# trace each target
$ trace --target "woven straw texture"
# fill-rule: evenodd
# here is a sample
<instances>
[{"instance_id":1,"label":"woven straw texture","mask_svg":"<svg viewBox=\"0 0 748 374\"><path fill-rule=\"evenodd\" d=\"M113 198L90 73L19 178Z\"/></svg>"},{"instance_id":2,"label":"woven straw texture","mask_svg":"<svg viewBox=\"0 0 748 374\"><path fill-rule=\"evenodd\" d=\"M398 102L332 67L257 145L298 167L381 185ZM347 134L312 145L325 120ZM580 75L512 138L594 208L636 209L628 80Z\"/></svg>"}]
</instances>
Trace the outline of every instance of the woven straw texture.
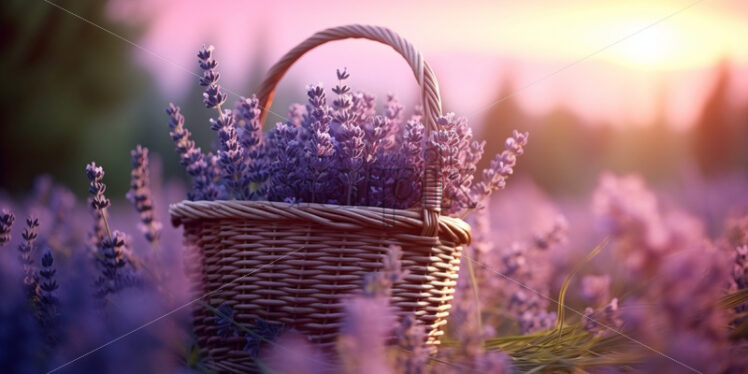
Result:
<instances>
[{"instance_id":1,"label":"woven straw texture","mask_svg":"<svg viewBox=\"0 0 748 374\"><path fill-rule=\"evenodd\" d=\"M365 274L382 270L383 260L391 245L402 247L401 266L408 274L393 286L390 303L400 315L413 314L427 327L427 344L438 344L445 324L457 279L462 245L470 242L470 228L463 220L440 215L441 189L437 165L426 165L422 205L417 208L404 210L306 203L295 204L261 201L183 201L169 207L174 225L183 225L187 252L185 267L193 281L194 291L200 299L193 312L194 328L201 351L207 353L213 367L229 372L253 371L253 359L243 350L246 340L240 337L220 338L214 310L224 303L232 307L235 321L250 330L258 319L297 330L321 347L331 347L334 343L341 323L343 298L360 290ZM408 61L422 89L427 134L435 129L441 107L438 86L431 70L411 45L392 31L381 27L353 25L324 30L314 35L290 51L271 69L259 93L261 105L268 109L276 85L287 69L305 52L328 41L350 38L366 38L390 45Z\"/></svg>"}]
</instances>

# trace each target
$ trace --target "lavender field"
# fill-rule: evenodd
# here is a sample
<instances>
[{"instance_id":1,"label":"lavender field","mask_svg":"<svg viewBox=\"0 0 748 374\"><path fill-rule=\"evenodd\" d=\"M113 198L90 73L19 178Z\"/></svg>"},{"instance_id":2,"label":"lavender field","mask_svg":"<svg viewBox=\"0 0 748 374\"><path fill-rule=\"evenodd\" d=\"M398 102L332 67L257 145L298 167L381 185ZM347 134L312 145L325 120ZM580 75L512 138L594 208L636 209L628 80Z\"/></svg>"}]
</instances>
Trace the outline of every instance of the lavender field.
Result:
<instances>
[{"instance_id":1,"label":"lavender field","mask_svg":"<svg viewBox=\"0 0 748 374\"><path fill-rule=\"evenodd\" d=\"M285 15L297 25L280 29L249 26L226 11L264 12L276 19L289 5L218 4L212 11L191 2L83 2L77 5L47 1L32 5L2 4L0 56L8 74L0 120L0 367L6 373L629 373L748 373L748 90L748 58L739 48L693 52L677 42L688 25L716 25L713 14L745 9L739 2L725 2L725 8L674 2L632 2L632 12L661 12L588 57L539 42L521 50L502 36L457 44L425 32L446 19L464 40L473 35L453 13L469 15L486 28L480 11L524 15L535 22L556 22L569 14L535 16L504 4L438 5L417 28L389 14L390 3L343 11L340 3L324 11L294 2L294 12L320 12L314 23L298 15ZM286 52L319 30L346 24L376 24L389 29L350 25L314 36L326 41L287 70L271 66ZM577 1L570 8L627 21L623 8ZM734 34L748 35L738 14L720 25ZM710 42L732 47L727 31L703 33ZM227 30L257 42L248 47L227 42ZM495 59L511 61L514 67L489 63ZM372 40L337 42L352 37Z\"/></svg>"}]
</instances>

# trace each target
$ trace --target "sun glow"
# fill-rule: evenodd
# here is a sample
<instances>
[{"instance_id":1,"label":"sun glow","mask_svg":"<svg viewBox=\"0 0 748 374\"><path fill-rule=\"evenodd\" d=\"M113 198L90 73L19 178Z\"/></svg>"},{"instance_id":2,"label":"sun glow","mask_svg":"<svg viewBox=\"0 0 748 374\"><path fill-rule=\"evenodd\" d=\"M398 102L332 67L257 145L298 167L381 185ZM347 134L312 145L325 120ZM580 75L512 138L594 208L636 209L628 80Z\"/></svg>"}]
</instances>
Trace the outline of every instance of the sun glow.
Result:
<instances>
[{"instance_id":1,"label":"sun glow","mask_svg":"<svg viewBox=\"0 0 748 374\"><path fill-rule=\"evenodd\" d=\"M678 39L672 29L659 25L646 30L623 41L617 48L617 54L622 63L646 67L665 68L673 65L675 52L678 48Z\"/></svg>"}]
</instances>

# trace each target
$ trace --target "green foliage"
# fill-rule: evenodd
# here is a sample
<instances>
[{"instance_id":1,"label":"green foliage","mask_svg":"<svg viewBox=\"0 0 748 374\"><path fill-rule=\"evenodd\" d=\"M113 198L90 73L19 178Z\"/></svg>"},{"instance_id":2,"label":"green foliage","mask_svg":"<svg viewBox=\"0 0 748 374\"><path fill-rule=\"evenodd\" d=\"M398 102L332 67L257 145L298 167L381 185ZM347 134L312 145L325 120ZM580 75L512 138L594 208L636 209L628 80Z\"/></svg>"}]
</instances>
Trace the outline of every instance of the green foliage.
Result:
<instances>
[{"instance_id":1,"label":"green foliage","mask_svg":"<svg viewBox=\"0 0 748 374\"><path fill-rule=\"evenodd\" d=\"M43 1L5 1L0 4L0 70L5 71L3 83L0 87L0 170L1 188L17 192L29 189L34 176L41 173L50 172L59 180L79 191L85 191L82 167L93 158L105 163L106 154L122 149L125 159L131 143L126 111L144 90L145 75L134 67L131 47L105 32ZM73 12L118 34L134 37L134 30L108 21L104 15L106 2L94 0L85 0L64 4ZM127 188L127 178L126 173L113 181L112 185ZM105 148L109 152L94 152ZM122 171L128 165L123 162Z\"/></svg>"}]
</instances>

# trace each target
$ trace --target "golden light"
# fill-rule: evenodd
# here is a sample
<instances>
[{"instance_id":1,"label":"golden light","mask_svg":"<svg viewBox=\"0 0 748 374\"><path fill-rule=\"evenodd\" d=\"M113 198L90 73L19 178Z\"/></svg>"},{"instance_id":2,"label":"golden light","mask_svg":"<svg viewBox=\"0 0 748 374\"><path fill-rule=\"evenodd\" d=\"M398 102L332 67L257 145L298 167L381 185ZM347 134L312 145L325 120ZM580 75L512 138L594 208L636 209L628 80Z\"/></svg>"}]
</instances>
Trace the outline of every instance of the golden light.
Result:
<instances>
[{"instance_id":1,"label":"golden light","mask_svg":"<svg viewBox=\"0 0 748 374\"><path fill-rule=\"evenodd\" d=\"M679 48L677 36L673 30L665 25L657 25L627 39L623 41L617 46L614 54L623 63L627 65L634 65L649 68L664 68L671 67L674 62L675 53Z\"/></svg>"}]
</instances>

